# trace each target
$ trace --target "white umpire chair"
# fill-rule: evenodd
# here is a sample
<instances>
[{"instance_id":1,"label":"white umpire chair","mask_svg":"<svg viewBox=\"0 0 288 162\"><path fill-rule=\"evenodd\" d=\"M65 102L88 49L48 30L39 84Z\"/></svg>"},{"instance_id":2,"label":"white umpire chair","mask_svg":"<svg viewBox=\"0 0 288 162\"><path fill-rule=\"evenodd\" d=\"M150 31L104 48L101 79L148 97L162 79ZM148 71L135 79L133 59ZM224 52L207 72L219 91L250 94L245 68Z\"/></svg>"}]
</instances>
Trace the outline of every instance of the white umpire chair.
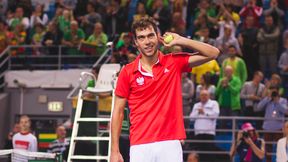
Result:
<instances>
[{"instance_id":1,"label":"white umpire chair","mask_svg":"<svg viewBox=\"0 0 288 162\"><path fill-rule=\"evenodd\" d=\"M80 78L80 85L82 85L85 80L85 77L89 76L93 78L95 82L95 87L81 87L79 91L76 111L73 126L71 137L71 141L69 151L67 162L71 162L74 160L105 160L109 162L111 143L111 134L110 136L111 129L109 132L109 136L103 137L97 133L97 137L86 137L84 136L78 137L79 122L94 122L98 123L101 122L105 122L109 123L112 118L106 118L98 116L94 118L86 118L80 117L81 115L83 103L83 93L86 92L97 94L105 92L112 92L112 102L111 113L110 117L112 116L113 109L114 105L114 88L116 84L117 73L119 72L121 67L120 64L103 64L100 69L97 81L95 77L92 73L82 72ZM97 148L98 146L96 155L91 156L87 155L74 155L75 147L77 141L95 141L98 143ZM108 141L109 145L108 146L108 156L99 155L99 141Z\"/></svg>"}]
</instances>

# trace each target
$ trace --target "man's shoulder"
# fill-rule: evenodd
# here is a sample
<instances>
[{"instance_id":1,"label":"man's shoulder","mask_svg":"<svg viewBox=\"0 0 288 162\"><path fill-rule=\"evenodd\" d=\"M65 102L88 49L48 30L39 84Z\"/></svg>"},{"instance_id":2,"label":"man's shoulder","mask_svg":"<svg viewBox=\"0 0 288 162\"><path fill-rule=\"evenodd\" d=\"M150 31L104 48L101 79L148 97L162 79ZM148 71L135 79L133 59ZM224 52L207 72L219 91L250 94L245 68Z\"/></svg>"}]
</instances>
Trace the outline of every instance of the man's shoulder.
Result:
<instances>
[{"instance_id":1,"label":"man's shoulder","mask_svg":"<svg viewBox=\"0 0 288 162\"><path fill-rule=\"evenodd\" d=\"M218 102L215 100L210 99L208 102L209 104L214 105L218 105Z\"/></svg>"}]
</instances>

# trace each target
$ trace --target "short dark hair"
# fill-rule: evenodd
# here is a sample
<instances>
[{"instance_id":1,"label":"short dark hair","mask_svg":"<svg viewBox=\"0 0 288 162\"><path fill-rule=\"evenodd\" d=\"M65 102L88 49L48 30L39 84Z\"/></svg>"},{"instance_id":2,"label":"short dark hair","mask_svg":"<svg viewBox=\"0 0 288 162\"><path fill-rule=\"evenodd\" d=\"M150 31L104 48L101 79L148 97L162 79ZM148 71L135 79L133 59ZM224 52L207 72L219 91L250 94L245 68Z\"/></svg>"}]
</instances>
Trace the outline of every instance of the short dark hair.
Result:
<instances>
[{"instance_id":1,"label":"short dark hair","mask_svg":"<svg viewBox=\"0 0 288 162\"><path fill-rule=\"evenodd\" d=\"M259 71L255 71L253 76L259 75L257 76L262 75L264 78L264 75L261 71L257 70Z\"/></svg>"},{"instance_id":2,"label":"short dark hair","mask_svg":"<svg viewBox=\"0 0 288 162\"><path fill-rule=\"evenodd\" d=\"M156 34L158 33L157 26L154 19L151 17L143 17L145 18L141 18L140 20L133 22L132 27L132 32L135 39L136 35L136 30L141 29L139 30L143 30L149 27L150 26L152 26L154 30L156 33Z\"/></svg>"}]
</instances>

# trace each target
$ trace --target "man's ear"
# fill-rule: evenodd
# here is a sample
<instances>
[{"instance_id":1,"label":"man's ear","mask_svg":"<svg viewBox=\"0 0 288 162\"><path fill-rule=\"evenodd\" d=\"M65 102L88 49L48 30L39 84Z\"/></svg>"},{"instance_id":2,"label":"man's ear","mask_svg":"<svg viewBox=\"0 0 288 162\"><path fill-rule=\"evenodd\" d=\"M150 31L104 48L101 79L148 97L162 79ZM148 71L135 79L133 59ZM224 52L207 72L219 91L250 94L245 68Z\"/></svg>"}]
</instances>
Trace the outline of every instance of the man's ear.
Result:
<instances>
[{"instance_id":1,"label":"man's ear","mask_svg":"<svg viewBox=\"0 0 288 162\"><path fill-rule=\"evenodd\" d=\"M136 46L137 48L139 44L138 43L136 39L137 38L133 38L133 41Z\"/></svg>"}]
</instances>

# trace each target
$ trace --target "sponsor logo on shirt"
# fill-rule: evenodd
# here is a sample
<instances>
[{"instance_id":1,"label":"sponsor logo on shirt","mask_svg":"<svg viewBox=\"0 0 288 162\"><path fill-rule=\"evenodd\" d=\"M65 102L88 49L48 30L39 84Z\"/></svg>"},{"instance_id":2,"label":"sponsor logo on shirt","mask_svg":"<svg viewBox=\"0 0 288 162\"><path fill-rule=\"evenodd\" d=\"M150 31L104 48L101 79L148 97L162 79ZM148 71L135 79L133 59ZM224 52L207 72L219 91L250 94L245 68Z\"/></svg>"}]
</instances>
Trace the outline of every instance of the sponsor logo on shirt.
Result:
<instances>
[{"instance_id":1,"label":"sponsor logo on shirt","mask_svg":"<svg viewBox=\"0 0 288 162\"><path fill-rule=\"evenodd\" d=\"M170 70L166 68L164 69L164 73L168 73Z\"/></svg>"},{"instance_id":2,"label":"sponsor logo on shirt","mask_svg":"<svg viewBox=\"0 0 288 162\"><path fill-rule=\"evenodd\" d=\"M19 149L23 149L28 150L29 144L29 142L28 141L16 140L15 143L15 148Z\"/></svg>"}]
</instances>

